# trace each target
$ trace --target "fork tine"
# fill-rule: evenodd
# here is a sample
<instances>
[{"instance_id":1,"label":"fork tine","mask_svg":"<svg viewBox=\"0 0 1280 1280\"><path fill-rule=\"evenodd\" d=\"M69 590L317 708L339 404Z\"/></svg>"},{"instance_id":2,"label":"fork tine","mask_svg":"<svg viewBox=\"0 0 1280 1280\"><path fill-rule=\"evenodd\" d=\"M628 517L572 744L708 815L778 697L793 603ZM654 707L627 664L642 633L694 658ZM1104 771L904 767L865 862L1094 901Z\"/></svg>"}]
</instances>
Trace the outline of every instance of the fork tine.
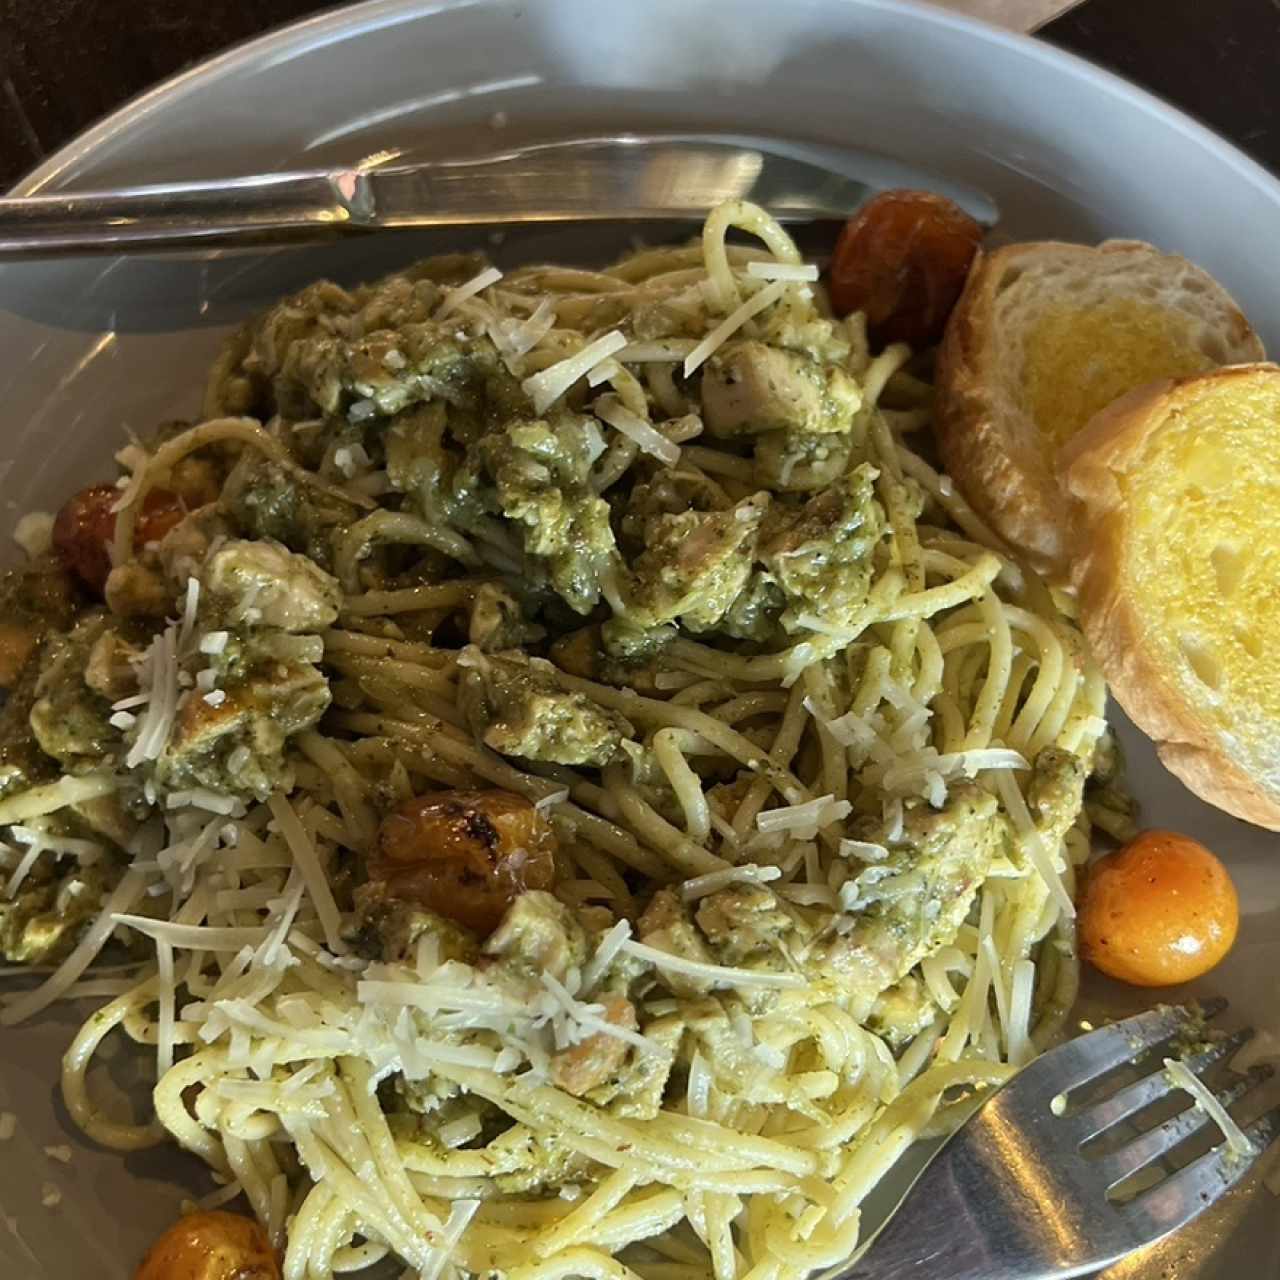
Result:
<instances>
[{"instance_id":1,"label":"fork tine","mask_svg":"<svg viewBox=\"0 0 1280 1280\"><path fill-rule=\"evenodd\" d=\"M1230 1155L1224 1142L1154 1187L1138 1196L1128 1205L1119 1207L1120 1212L1131 1218L1136 1229L1148 1233L1149 1240L1177 1229L1218 1199L1245 1176L1280 1130L1280 1107L1276 1107L1243 1130L1254 1148L1251 1154Z\"/></svg>"},{"instance_id":2,"label":"fork tine","mask_svg":"<svg viewBox=\"0 0 1280 1280\"><path fill-rule=\"evenodd\" d=\"M1118 1150L1098 1159L1095 1166L1109 1188L1137 1173L1193 1136L1211 1128L1215 1121L1194 1103L1178 1115L1143 1134ZM1271 1077L1273 1069L1268 1066L1253 1068L1241 1079L1215 1095L1222 1105L1229 1108L1258 1084Z\"/></svg>"},{"instance_id":3,"label":"fork tine","mask_svg":"<svg viewBox=\"0 0 1280 1280\"><path fill-rule=\"evenodd\" d=\"M1176 1087L1163 1071L1157 1071L1072 1116L1070 1121L1076 1126L1080 1142L1090 1140L1174 1091ZM1198 1076L1214 1064L1232 1057L1255 1034L1250 1027L1231 1034L1183 1060L1189 1070Z\"/></svg>"},{"instance_id":4,"label":"fork tine","mask_svg":"<svg viewBox=\"0 0 1280 1280\"><path fill-rule=\"evenodd\" d=\"M1195 1008L1187 1006L1163 1006L1120 1021L1054 1048L1025 1068L1020 1078L1030 1078L1053 1091L1071 1091L1083 1086L1226 1008L1226 1001L1216 998Z\"/></svg>"}]
</instances>

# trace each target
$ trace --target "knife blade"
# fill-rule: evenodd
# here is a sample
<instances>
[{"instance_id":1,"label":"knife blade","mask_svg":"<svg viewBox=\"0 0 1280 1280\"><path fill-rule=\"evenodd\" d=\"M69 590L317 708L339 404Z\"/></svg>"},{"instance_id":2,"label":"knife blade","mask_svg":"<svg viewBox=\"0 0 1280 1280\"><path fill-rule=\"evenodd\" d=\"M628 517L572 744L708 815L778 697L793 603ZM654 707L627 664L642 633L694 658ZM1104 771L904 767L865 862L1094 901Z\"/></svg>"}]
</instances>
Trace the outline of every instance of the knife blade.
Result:
<instances>
[{"instance_id":1,"label":"knife blade","mask_svg":"<svg viewBox=\"0 0 1280 1280\"><path fill-rule=\"evenodd\" d=\"M907 186L930 189L950 197L986 226L998 220L994 202L977 189L879 154L741 135L627 134L538 144L476 158L310 170L0 200L0 256L45 256L58 253L117 253L129 248L161 249L306 241L382 229L498 225L531 222L698 220L723 200L747 199L789 222L844 219L879 190Z\"/></svg>"}]
</instances>

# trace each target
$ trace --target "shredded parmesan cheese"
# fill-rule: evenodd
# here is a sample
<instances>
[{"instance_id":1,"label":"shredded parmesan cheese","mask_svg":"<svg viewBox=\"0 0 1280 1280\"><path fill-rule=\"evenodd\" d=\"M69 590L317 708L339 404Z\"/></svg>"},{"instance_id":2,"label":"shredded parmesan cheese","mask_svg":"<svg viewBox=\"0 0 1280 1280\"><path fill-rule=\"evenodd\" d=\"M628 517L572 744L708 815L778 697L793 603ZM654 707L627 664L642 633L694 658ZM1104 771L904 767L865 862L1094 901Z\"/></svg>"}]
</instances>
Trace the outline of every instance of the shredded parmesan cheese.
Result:
<instances>
[{"instance_id":1,"label":"shredded parmesan cheese","mask_svg":"<svg viewBox=\"0 0 1280 1280\"><path fill-rule=\"evenodd\" d=\"M551 809L569 800L570 793L566 787L546 794L533 803L536 811L545 814Z\"/></svg>"},{"instance_id":2,"label":"shredded parmesan cheese","mask_svg":"<svg viewBox=\"0 0 1280 1280\"><path fill-rule=\"evenodd\" d=\"M196 951L234 952L247 945L254 946L263 940L264 930L261 926L225 927L183 924L120 912L112 917L114 924L126 926L153 939L160 940L173 947Z\"/></svg>"},{"instance_id":3,"label":"shredded parmesan cheese","mask_svg":"<svg viewBox=\"0 0 1280 1280\"><path fill-rule=\"evenodd\" d=\"M437 1135L441 1143L448 1148L457 1148L479 1136L484 1128L478 1115L473 1112L440 1126Z\"/></svg>"},{"instance_id":4,"label":"shredded parmesan cheese","mask_svg":"<svg viewBox=\"0 0 1280 1280\"><path fill-rule=\"evenodd\" d=\"M480 1200L457 1200L452 1203L448 1218L435 1246L432 1250L429 1264L421 1269L418 1280L438 1280L442 1271L451 1258L464 1232L479 1208Z\"/></svg>"},{"instance_id":5,"label":"shredded parmesan cheese","mask_svg":"<svg viewBox=\"0 0 1280 1280\"><path fill-rule=\"evenodd\" d=\"M630 922L624 918L618 921L602 935L594 953L583 969L581 975L581 989L589 991L604 974L630 937L632 932Z\"/></svg>"},{"instance_id":6,"label":"shredded parmesan cheese","mask_svg":"<svg viewBox=\"0 0 1280 1280\"><path fill-rule=\"evenodd\" d=\"M0 825L22 822L54 812L75 804L111 793L118 789L118 781L111 775L103 771L77 776L66 776L55 782L35 787L0 801Z\"/></svg>"},{"instance_id":7,"label":"shredded parmesan cheese","mask_svg":"<svg viewBox=\"0 0 1280 1280\"><path fill-rule=\"evenodd\" d=\"M509 372L517 373L517 361L541 342L556 325L555 310L548 299L543 299L529 316L523 321L510 317L497 317L486 321L485 330L506 364Z\"/></svg>"},{"instance_id":8,"label":"shredded parmesan cheese","mask_svg":"<svg viewBox=\"0 0 1280 1280\"><path fill-rule=\"evenodd\" d=\"M680 460L681 450L648 422L625 407L616 397L607 395L596 400L593 410L599 418L633 441L643 451L669 466L673 466Z\"/></svg>"},{"instance_id":9,"label":"shredded parmesan cheese","mask_svg":"<svg viewBox=\"0 0 1280 1280\"><path fill-rule=\"evenodd\" d=\"M697 900L735 883L750 883L759 884L779 879L782 874L781 867L748 863L717 870L686 881L681 885L681 897L686 903Z\"/></svg>"},{"instance_id":10,"label":"shredded parmesan cheese","mask_svg":"<svg viewBox=\"0 0 1280 1280\"><path fill-rule=\"evenodd\" d=\"M171 625L155 637L139 665L139 680L149 697L138 723L136 736L125 760L126 766L131 769L160 756L169 738L176 716L179 700L178 631Z\"/></svg>"},{"instance_id":11,"label":"shredded parmesan cheese","mask_svg":"<svg viewBox=\"0 0 1280 1280\"><path fill-rule=\"evenodd\" d=\"M1053 859L1031 817L1024 798L1011 772L1006 769L996 769L994 773L998 792L1024 850L1061 909L1068 918L1075 918L1075 906L1055 865Z\"/></svg>"},{"instance_id":12,"label":"shredded parmesan cheese","mask_svg":"<svg viewBox=\"0 0 1280 1280\"><path fill-rule=\"evenodd\" d=\"M790 263L762 260L754 260L747 263L746 270L748 275L763 280L809 283L815 282L820 278L816 264Z\"/></svg>"},{"instance_id":13,"label":"shredded parmesan cheese","mask_svg":"<svg viewBox=\"0 0 1280 1280\"><path fill-rule=\"evenodd\" d=\"M0 1013L0 1025L15 1025L45 1008L61 997L80 977L105 945L116 925L116 915L132 906L145 892L144 876L134 868L126 872L76 946L44 983L29 992L6 1003Z\"/></svg>"},{"instance_id":14,"label":"shredded parmesan cheese","mask_svg":"<svg viewBox=\"0 0 1280 1280\"><path fill-rule=\"evenodd\" d=\"M627 345L625 337L621 332L614 330L593 341L574 354L525 379L521 385L532 401L535 413L541 414L570 389L578 379L584 377L601 361L610 357Z\"/></svg>"},{"instance_id":15,"label":"shredded parmesan cheese","mask_svg":"<svg viewBox=\"0 0 1280 1280\"><path fill-rule=\"evenodd\" d=\"M884 845L874 842L846 839L841 839L838 848L840 856L846 858L853 858L867 862L877 862L885 860L889 855L889 851Z\"/></svg>"},{"instance_id":16,"label":"shredded parmesan cheese","mask_svg":"<svg viewBox=\"0 0 1280 1280\"><path fill-rule=\"evenodd\" d=\"M684 360L683 371L685 377L689 377L709 358L740 328L754 316L779 300L785 291L786 281L776 279L745 301L731 313L690 351Z\"/></svg>"},{"instance_id":17,"label":"shredded parmesan cheese","mask_svg":"<svg viewBox=\"0 0 1280 1280\"><path fill-rule=\"evenodd\" d=\"M443 318L454 311L465 302L499 281L503 274L498 268L490 267L482 271L461 285L449 290L437 313L437 318Z\"/></svg>"},{"instance_id":18,"label":"shredded parmesan cheese","mask_svg":"<svg viewBox=\"0 0 1280 1280\"><path fill-rule=\"evenodd\" d=\"M803 803L784 806L762 812L757 817L757 827L762 833L769 834L784 831L799 839L811 839L818 830L846 818L853 811L849 801L837 801L829 794Z\"/></svg>"},{"instance_id":19,"label":"shredded parmesan cheese","mask_svg":"<svg viewBox=\"0 0 1280 1280\"><path fill-rule=\"evenodd\" d=\"M1195 1104L1211 1118L1221 1131L1226 1141L1228 1152L1237 1157L1254 1154L1254 1145L1221 1103L1201 1080L1180 1060L1165 1058L1163 1064L1171 1082L1191 1095Z\"/></svg>"},{"instance_id":20,"label":"shredded parmesan cheese","mask_svg":"<svg viewBox=\"0 0 1280 1280\"><path fill-rule=\"evenodd\" d=\"M762 972L689 960L648 945L628 940L619 948L661 970L684 975L709 982L716 986L735 988L761 987L796 988L806 986L806 980L801 974Z\"/></svg>"},{"instance_id":21,"label":"shredded parmesan cheese","mask_svg":"<svg viewBox=\"0 0 1280 1280\"><path fill-rule=\"evenodd\" d=\"M268 804L278 827L306 883L308 893L316 910L329 950L339 955L347 950L340 937L340 915L314 845L289 801L278 793L269 797Z\"/></svg>"}]
</instances>

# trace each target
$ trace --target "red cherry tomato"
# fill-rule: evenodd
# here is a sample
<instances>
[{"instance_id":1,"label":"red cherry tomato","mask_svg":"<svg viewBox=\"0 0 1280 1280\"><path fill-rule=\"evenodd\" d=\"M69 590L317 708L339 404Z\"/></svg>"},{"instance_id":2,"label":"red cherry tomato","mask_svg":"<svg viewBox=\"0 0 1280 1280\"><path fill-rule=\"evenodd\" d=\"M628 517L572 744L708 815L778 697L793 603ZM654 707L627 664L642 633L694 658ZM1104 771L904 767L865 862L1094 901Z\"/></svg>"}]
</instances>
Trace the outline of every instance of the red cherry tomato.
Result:
<instances>
[{"instance_id":1,"label":"red cherry tomato","mask_svg":"<svg viewBox=\"0 0 1280 1280\"><path fill-rule=\"evenodd\" d=\"M96 593L101 594L111 567L108 549L114 535L116 514L113 509L122 492L113 485L99 484L88 487L72 497L58 513L53 530L53 546L62 563ZM152 489L145 498L135 526L134 545L140 547L161 538L182 519L185 509L180 500L169 490Z\"/></svg>"},{"instance_id":2,"label":"red cherry tomato","mask_svg":"<svg viewBox=\"0 0 1280 1280\"><path fill-rule=\"evenodd\" d=\"M946 197L923 191L893 190L875 197L845 224L833 254L828 283L830 299L837 316L860 310L867 314L869 336L876 345L899 341L918 347L936 343L961 292L984 233L980 225Z\"/></svg>"}]
</instances>

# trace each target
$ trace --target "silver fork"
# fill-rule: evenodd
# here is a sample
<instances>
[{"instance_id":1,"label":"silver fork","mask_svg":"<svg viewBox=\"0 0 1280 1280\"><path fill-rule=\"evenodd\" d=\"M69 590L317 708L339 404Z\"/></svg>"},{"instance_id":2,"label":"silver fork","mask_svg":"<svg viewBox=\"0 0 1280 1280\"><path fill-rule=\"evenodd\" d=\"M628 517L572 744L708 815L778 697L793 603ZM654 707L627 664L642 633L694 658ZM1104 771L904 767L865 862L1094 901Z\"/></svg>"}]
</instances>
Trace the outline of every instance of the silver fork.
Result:
<instances>
[{"instance_id":1,"label":"silver fork","mask_svg":"<svg viewBox=\"0 0 1280 1280\"><path fill-rule=\"evenodd\" d=\"M1070 1096L1165 1044L1192 1035L1227 1003L1213 1000L1198 1008L1162 1007L1097 1030L1045 1053L997 1092L947 1141L917 1178L899 1208L852 1266L830 1275L833 1280L1064 1280L1098 1270L1184 1226L1239 1182L1280 1129L1280 1106L1266 1113L1244 1129L1253 1151L1229 1154L1225 1140L1175 1172L1165 1174L1158 1163L1184 1143L1217 1131L1209 1114L1194 1105L1104 1154L1090 1154L1089 1146L1123 1134L1114 1130L1177 1090L1160 1058L1181 1056L1175 1051L1155 1056L1156 1071L1074 1107ZM1254 1033L1243 1031L1202 1043L1182 1061L1196 1076L1234 1056ZM1272 1071L1263 1067L1238 1078L1215 1094L1224 1106L1233 1106Z\"/></svg>"}]
</instances>

